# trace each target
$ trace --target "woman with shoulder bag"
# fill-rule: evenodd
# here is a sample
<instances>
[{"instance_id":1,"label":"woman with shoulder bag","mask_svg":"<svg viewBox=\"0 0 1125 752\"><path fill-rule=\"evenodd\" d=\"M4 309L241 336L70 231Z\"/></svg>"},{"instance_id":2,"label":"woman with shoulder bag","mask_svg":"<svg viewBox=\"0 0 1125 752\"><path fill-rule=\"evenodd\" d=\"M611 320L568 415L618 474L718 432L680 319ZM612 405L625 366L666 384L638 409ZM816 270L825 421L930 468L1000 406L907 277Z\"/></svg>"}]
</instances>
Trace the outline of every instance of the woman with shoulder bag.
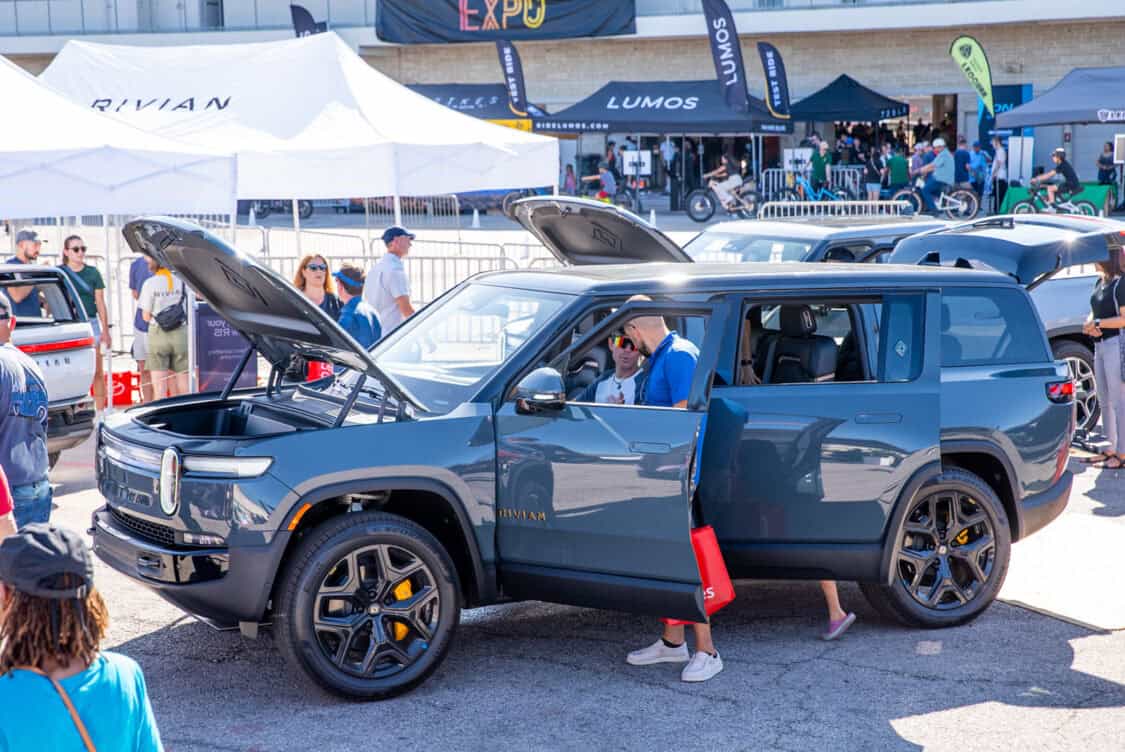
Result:
<instances>
[{"instance_id":1,"label":"woman with shoulder bag","mask_svg":"<svg viewBox=\"0 0 1125 752\"><path fill-rule=\"evenodd\" d=\"M1123 253L1121 248L1111 248L1108 260L1096 263L1100 279L1091 297L1091 314L1082 331L1095 339L1095 375L1098 403L1100 407L1103 430L1109 444L1105 450L1085 461L1107 469L1119 469L1125 466L1125 337L1121 334L1125 325L1125 279L1123 275Z\"/></svg>"},{"instance_id":2,"label":"woman with shoulder bag","mask_svg":"<svg viewBox=\"0 0 1125 752\"><path fill-rule=\"evenodd\" d=\"M154 400L188 394L188 344L186 294L184 283L150 256L146 261L154 274L143 283L138 300L143 319L151 325L147 335L147 366L151 374Z\"/></svg>"}]
</instances>

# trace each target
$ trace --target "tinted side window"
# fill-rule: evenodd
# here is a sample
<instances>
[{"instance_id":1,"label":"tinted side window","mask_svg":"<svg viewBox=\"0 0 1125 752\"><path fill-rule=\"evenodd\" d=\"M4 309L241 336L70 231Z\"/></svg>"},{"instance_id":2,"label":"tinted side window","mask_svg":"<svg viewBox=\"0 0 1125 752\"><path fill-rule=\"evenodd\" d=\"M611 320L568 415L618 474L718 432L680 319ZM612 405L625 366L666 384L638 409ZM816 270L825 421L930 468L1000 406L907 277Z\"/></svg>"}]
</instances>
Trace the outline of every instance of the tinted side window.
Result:
<instances>
[{"instance_id":1,"label":"tinted side window","mask_svg":"<svg viewBox=\"0 0 1125 752\"><path fill-rule=\"evenodd\" d=\"M943 366L1002 365L1045 361L1049 359L1041 329L1025 293L1016 288L950 288L943 292L941 336Z\"/></svg>"},{"instance_id":2,"label":"tinted side window","mask_svg":"<svg viewBox=\"0 0 1125 752\"><path fill-rule=\"evenodd\" d=\"M922 371L924 348L924 339L925 299L922 294L887 294L882 304L879 317L880 326L879 341L879 382L908 382L918 378Z\"/></svg>"}]
</instances>

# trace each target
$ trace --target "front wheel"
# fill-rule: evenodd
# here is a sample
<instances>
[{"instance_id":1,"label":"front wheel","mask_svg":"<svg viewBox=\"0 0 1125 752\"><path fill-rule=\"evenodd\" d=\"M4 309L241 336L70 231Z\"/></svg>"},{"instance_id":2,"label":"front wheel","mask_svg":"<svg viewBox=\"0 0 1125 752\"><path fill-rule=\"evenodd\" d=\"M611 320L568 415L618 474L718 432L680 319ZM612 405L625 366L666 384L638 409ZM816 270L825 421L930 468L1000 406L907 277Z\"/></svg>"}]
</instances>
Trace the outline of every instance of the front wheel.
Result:
<instances>
[{"instance_id":1,"label":"front wheel","mask_svg":"<svg viewBox=\"0 0 1125 752\"><path fill-rule=\"evenodd\" d=\"M917 214L922 211L923 205L922 197L916 191L909 188L903 188L894 193L891 198L891 201L900 202L906 202L909 206L913 214Z\"/></svg>"},{"instance_id":2,"label":"front wheel","mask_svg":"<svg viewBox=\"0 0 1125 752\"><path fill-rule=\"evenodd\" d=\"M959 220L964 221L973 219L979 211L979 198L975 192L965 189L960 189L953 192L949 197L952 205L944 211L946 217L952 220Z\"/></svg>"},{"instance_id":3,"label":"front wheel","mask_svg":"<svg viewBox=\"0 0 1125 752\"><path fill-rule=\"evenodd\" d=\"M407 692L426 680L442 663L459 621L461 606L458 576L444 548L427 530L399 516L364 511L335 517L307 533L289 560L278 582L278 600L274 616L279 646L286 660L327 691L350 698L382 700Z\"/></svg>"},{"instance_id":4,"label":"front wheel","mask_svg":"<svg viewBox=\"0 0 1125 752\"><path fill-rule=\"evenodd\" d=\"M900 526L888 544L892 546L892 585L861 583L863 594L881 614L907 625L928 628L945 628L965 623L980 615L993 601L1003 585L1009 561L1011 540L1009 524L1003 505L994 490L979 477L962 469L949 467L923 488L910 504Z\"/></svg>"},{"instance_id":5,"label":"front wheel","mask_svg":"<svg viewBox=\"0 0 1125 752\"><path fill-rule=\"evenodd\" d=\"M1033 201L1025 199L1017 202L1012 206L1011 211L1012 214L1033 214L1038 213L1038 209Z\"/></svg>"},{"instance_id":6,"label":"front wheel","mask_svg":"<svg viewBox=\"0 0 1125 752\"><path fill-rule=\"evenodd\" d=\"M697 189L690 192L686 199L686 211L690 218L697 222L705 222L711 219L715 213L717 206L717 201L709 190Z\"/></svg>"}]
</instances>

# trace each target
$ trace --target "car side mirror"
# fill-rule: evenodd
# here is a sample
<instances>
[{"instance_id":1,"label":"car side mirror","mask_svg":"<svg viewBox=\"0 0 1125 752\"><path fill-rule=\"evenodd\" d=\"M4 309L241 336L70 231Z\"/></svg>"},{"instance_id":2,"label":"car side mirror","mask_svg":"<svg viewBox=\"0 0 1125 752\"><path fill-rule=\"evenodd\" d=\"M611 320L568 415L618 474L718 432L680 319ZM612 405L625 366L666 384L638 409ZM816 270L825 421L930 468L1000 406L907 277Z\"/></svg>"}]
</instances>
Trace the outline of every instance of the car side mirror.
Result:
<instances>
[{"instance_id":1,"label":"car side mirror","mask_svg":"<svg viewBox=\"0 0 1125 752\"><path fill-rule=\"evenodd\" d=\"M562 410L566 402L566 391L563 378L557 370L546 366L535 370L525 376L517 385L513 391L517 412L524 414L532 414L548 411Z\"/></svg>"}]
</instances>

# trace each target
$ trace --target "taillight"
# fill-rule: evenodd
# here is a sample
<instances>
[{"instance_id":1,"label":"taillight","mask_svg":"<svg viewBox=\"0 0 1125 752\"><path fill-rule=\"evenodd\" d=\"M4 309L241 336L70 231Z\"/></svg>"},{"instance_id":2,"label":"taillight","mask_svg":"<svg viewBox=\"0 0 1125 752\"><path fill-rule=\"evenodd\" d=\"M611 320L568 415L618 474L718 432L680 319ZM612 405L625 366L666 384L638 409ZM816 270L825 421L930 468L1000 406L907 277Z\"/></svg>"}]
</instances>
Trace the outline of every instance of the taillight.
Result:
<instances>
[{"instance_id":1,"label":"taillight","mask_svg":"<svg viewBox=\"0 0 1125 752\"><path fill-rule=\"evenodd\" d=\"M26 354L37 354L87 348L94 347L94 337L86 337L70 340L33 344L18 345L18 348Z\"/></svg>"},{"instance_id":2,"label":"taillight","mask_svg":"<svg viewBox=\"0 0 1125 752\"><path fill-rule=\"evenodd\" d=\"M1075 386L1073 380L1066 380L1046 384L1046 392L1049 400L1056 403L1068 403L1073 401L1075 393Z\"/></svg>"}]
</instances>

